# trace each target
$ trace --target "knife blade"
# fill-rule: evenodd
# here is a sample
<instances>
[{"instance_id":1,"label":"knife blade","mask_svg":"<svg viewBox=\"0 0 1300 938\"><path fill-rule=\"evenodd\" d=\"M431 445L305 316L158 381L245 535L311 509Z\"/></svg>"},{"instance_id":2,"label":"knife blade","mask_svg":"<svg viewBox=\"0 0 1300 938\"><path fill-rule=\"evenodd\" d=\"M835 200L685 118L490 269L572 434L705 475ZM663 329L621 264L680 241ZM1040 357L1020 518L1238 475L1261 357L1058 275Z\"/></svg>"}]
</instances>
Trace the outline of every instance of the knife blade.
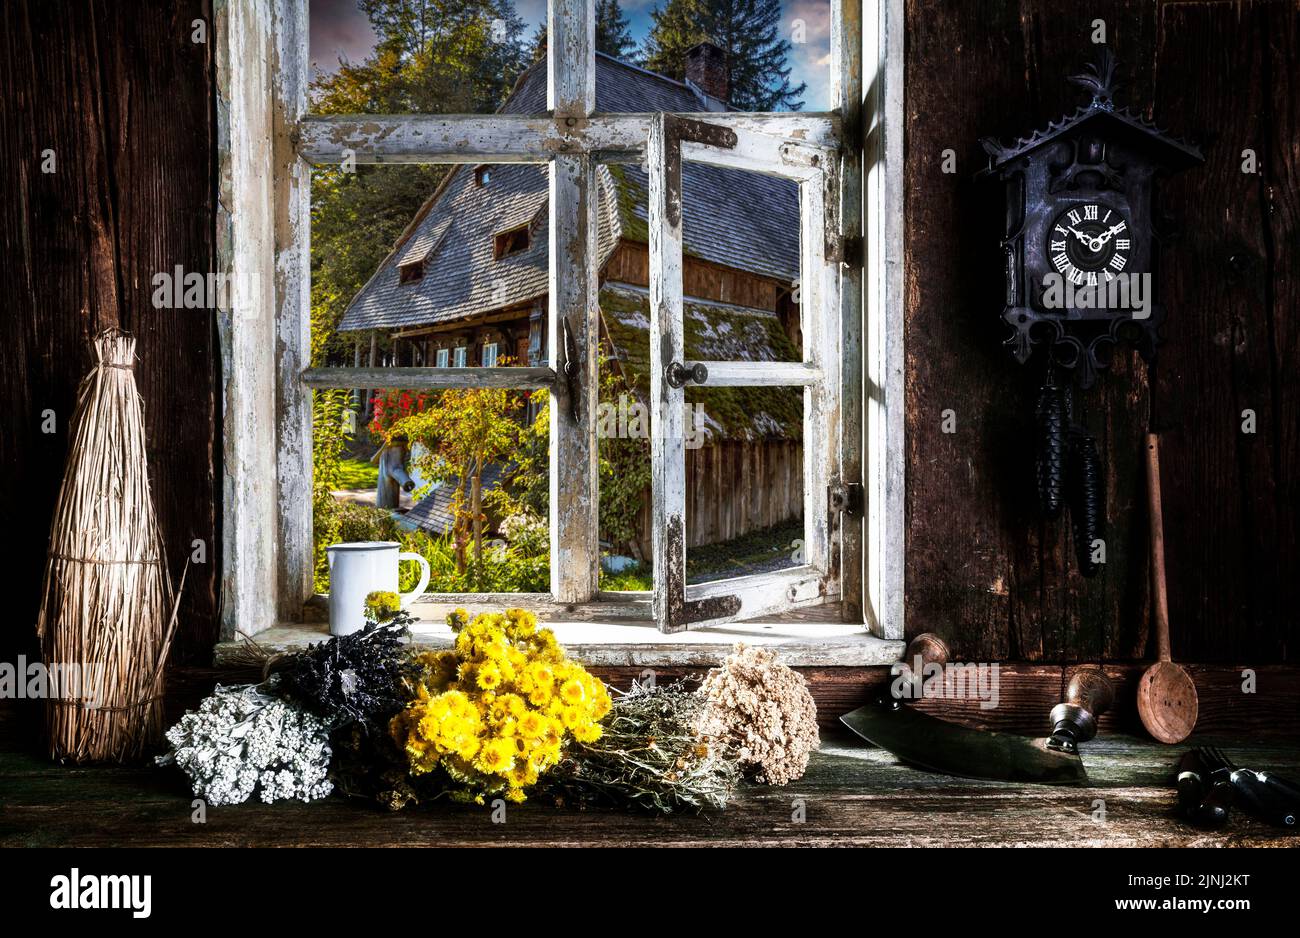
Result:
<instances>
[{"instance_id":1,"label":"knife blade","mask_svg":"<svg viewBox=\"0 0 1300 938\"><path fill-rule=\"evenodd\" d=\"M898 757L902 762L927 770L955 776L1054 785L1082 785L1087 783L1086 771L1077 752L1049 749L1046 740L990 731L983 731L944 721L899 702L882 698L841 717L841 721L861 737Z\"/></svg>"},{"instance_id":2,"label":"knife blade","mask_svg":"<svg viewBox=\"0 0 1300 938\"><path fill-rule=\"evenodd\" d=\"M1037 739L1012 734L979 730L951 723L917 710L888 694L841 717L841 722L864 739L896 755L902 762L924 769L954 776L1051 785L1084 785L1089 780L1076 745L1095 736L1097 719L1113 700L1113 689L1100 668L1082 668L1071 678L1066 701L1054 707L1051 716L1053 730L1049 738ZM947 662L946 647L932 636L919 636L908 649L910 659L918 641L927 640L931 650L922 664ZM905 679L894 684L911 694L918 682L913 669L904 663L895 669Z\"/></svg>"}]
</instances>

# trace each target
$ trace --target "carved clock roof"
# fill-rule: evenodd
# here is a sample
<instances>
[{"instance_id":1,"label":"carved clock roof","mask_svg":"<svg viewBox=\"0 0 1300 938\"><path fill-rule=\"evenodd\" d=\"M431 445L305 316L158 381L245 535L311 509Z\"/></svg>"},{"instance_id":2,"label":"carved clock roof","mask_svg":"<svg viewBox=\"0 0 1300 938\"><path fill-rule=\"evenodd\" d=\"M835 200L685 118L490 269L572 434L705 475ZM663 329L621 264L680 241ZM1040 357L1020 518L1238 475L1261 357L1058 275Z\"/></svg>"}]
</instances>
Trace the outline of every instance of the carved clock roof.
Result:
<instances>
[{"instance_id":1,"label":"carved clock roof","mask_svg":"<svg viewBox=\"0 0 1300 938\"><path fill-rule=\"evenodd\" d=\"M991 158L987 172L993 172L1064 136L1071 135L1090 122L1113 124L1120 132L1134 134L1149 142L1161 162L1175 169L1203 162L1204 157L1196 146L1171 134L1129 107L1116 107L1113 94L1118 87L1116 61L1107 46L1102 48L1098 64L1087 64L1087 74L1071 76L1069 80L1092 92L1092 101L1042 128L1005 145L994 137L983 137L980 142Z\"/></svg>"}]
</instances>

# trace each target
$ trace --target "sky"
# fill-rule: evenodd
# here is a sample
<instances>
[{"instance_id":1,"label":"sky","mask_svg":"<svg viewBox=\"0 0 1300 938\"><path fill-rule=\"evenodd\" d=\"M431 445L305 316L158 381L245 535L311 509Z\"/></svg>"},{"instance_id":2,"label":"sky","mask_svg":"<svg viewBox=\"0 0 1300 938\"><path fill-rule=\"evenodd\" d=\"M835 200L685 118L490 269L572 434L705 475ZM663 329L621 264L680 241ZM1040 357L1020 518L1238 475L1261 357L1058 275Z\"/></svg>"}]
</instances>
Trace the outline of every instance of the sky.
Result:
<instances>
[{"instance_id":1,"label":"sky","mask_svg":"<svg viewBox=\"0 0 1300 938\"><path fill-rule=\"evenodd\" d=\"M830 0L782 0L783 21L793 47L790 59L792 85L807 82L804 110L825 110L828 105ZM364 14L359 11L355 0L310 0L310 57L314 66L326 72L334 71L340 59L361 62L373 47L375 36ZM638 44L643 41L651 25L650 11L664 0L620 0L629 22L631 34ZM517 12L527 25L526 36L546 19L546 0L513 0ZM804 42L795 42L796 25L801 22Z\"/></svg>"}]
</instances>

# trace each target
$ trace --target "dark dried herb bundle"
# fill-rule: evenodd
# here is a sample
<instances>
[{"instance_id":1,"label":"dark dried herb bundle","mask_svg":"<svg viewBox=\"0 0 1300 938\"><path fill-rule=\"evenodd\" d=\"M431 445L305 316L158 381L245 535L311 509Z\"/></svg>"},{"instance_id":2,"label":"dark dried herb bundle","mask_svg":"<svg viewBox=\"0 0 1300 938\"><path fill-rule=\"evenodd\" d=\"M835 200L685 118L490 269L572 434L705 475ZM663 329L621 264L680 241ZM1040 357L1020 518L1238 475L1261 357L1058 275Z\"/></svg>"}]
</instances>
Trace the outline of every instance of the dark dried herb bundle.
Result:
<instances>
[{"instance_id":1,"label":"dark dried herb bundle","mask_svg":"<svg viewBox=\"0 0 1300 938\"><path fill-rule=\"evenodd\" d=\"M558 800L583 805L603 805L629 808L662 814L697 813L709 808L724 809L739 781L739 762L734 753L701 737L697 726L706 701L680 681L663 686L634 685L628 693L615 692L613 707L605 721L601 738L592 743L575 743L548 778L548 789Z\"/></svg>"},{"instance_id":2,"label":"dark dried herb bundle","mask_svg":"<svg viewBox=\"0 0 1300 938\"><path fill-rule=\"evenodd\" d=\"M1063 495L1067 446L1067 433L1068 419L1065 390L1053 384L1046 384L1040 390L1036 411L1037 423L1036 454L1036 464L1039 501L1042 511L1047 518L1054 519L1060 516L1063 506Z\"/></svg>"},{"instance_id":3,"label":"dark dried herb bundle","mask_svg":"<svg viewBox=\"0 0 1300 938\"><path fill-rule=\"evenodd\" d=\"M1071 433L1069 460L1069 485L1070 509L1076 557L1082 574L1086 577L1094 577L1100 568L1093 560L1093 542L1103 536L1104 522L1105 492L1099 453L1095 439L1085 432L1076 430Z\"/></svg>"},{"instance_id":4,"label":"dark dried herb bundle","mask_svg":"<svg viewBox=\"0 0 1300 938\"><path fill-rule=\"evenodd\" d=\"M411 617L402 613L383 625L371 621L360 631L311 646L304 652L293 656L286 668L280 672L279 690L336 728L356 723L368 729L376 727L405 704L400 682L408 671L406 638Z\"/></svg>"}]
</instances>

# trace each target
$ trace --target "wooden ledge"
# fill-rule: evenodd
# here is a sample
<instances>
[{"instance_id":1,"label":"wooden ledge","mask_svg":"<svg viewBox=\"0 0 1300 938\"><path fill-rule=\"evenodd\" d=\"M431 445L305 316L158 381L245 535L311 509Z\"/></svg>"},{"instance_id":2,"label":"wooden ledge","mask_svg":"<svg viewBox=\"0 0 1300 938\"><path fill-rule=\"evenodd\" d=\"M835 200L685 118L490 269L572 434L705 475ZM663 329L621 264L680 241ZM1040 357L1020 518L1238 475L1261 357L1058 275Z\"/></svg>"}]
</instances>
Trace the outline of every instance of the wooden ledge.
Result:
<instances>
[{"instance_id":1,"label":"wooden ledge","mask_svg":"<svg viewBox=\"0 0 1300 938\"><path fill-rule=\"evenodd\" d=\"M548 621L541 623L550 628L572 656L587 665L599 667L713 667L739 642L776 648L783 663L793 667L854 667L888 665L902 657L904 642L877 638L867 633L862 625L817 621L755 620L666 635L646 621ZM330 638L325 623L281 624L254 635L255 642L273 653L290 653ZM451 629L441 622L421 621L412 629L412 641L421 648L450 648L453 640ZM238 665L242 641L221 642L214 648L214 665L219 668Z\"/></svg>"}]
</instances>

